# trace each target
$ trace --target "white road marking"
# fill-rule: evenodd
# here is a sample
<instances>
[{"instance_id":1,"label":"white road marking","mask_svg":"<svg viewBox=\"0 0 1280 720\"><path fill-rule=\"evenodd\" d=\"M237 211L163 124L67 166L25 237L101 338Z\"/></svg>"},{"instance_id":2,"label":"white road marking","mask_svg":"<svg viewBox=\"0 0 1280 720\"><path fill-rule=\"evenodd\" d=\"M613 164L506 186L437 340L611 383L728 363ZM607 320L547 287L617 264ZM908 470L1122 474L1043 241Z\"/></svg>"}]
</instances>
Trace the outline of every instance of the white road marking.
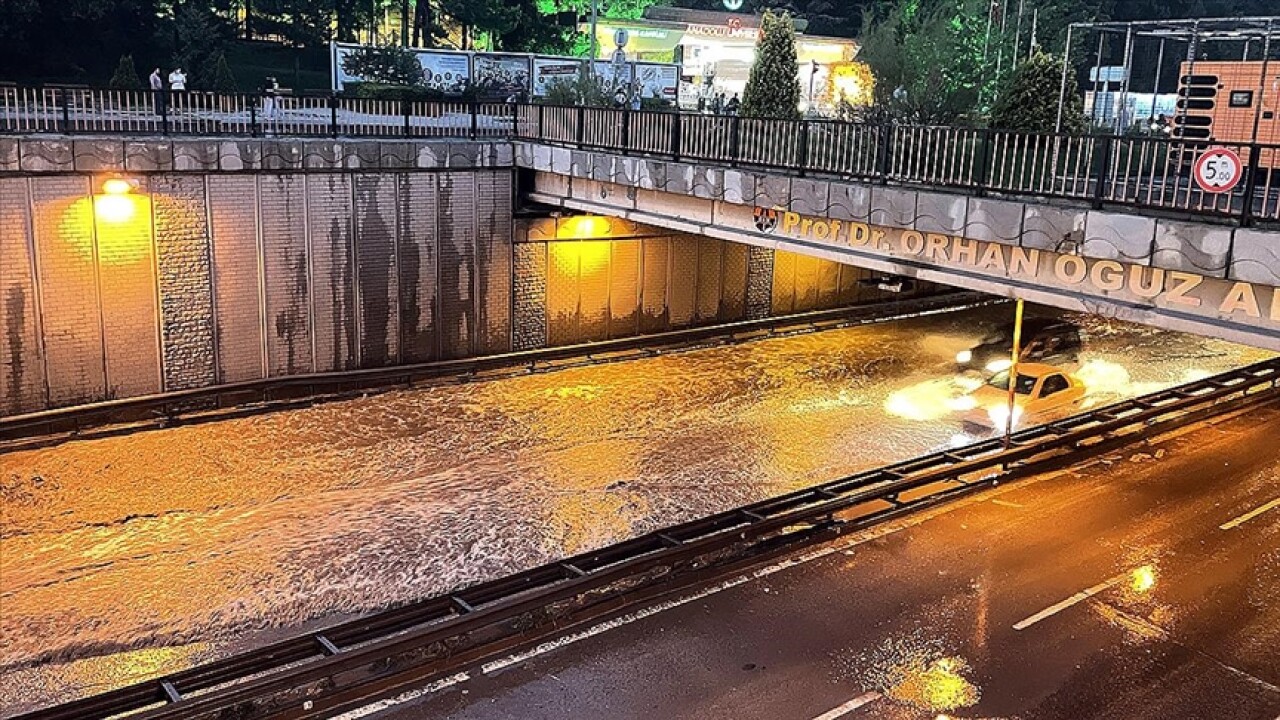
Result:
<instances>
[{"instance_id":1,"label":"white road marking","mask_svg":"<svg viewBox=\"0 0 1280 720\"><path fill-rule=\"evenodd\" d=\"M846 715L854 710L877 700L882 696L878 693L874 692L868 692L833 709L813 719L816 720L835 720Z\"/></svg>"},{"instance_id":2,"label":"white road marking","mask_svg":"<svg viewBox=\"0 0 1280 720\"><path fill-rule=\"evenodd\" d=\"M470 674L463 672L430 683L420 688L408 691L394 697L379 701L347 712L337 716L332 720L357 720L407 702L470 679Z\"/></svg>"},{"instance_id":3,"label":"white road marking","mask_svg":"<svg viewBox=\"0 0 1280 720\"><path fill-rule=\"evenodd\" d=\"M1280 506L1280 497L1228 522L1220 526L1220 530L1231 530L1270 510Z\"/></svg>"},{"instance_id":4,"label":"white road marking","mask_svg":"<svg viewBox=\"0 0 1280 720\"><path fill-rule=\"evenodd\" d=\"M1117 584L1123 576L1118 576L1109 580L1086 589L1015 624L1013 628L1020 631L1081 602Z\"/></svg>"}]
</instances>

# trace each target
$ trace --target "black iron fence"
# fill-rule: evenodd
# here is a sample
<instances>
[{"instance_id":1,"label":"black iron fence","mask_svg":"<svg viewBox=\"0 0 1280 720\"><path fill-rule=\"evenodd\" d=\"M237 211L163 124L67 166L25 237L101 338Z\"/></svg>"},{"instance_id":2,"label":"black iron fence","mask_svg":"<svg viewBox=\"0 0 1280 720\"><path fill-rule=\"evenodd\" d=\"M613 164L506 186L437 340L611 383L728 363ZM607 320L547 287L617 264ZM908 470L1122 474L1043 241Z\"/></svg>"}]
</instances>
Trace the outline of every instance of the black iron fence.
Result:
<instances>
[{"instance_id":1,"label":"black iron fence","mask_svg":"<svg viewBox=\"0 0 1280 720\"><path fill-rule=\"evenodd\" d=\"M0 86L0 133L211 135L267 137L510 138L578 148L877 182L958 190L970 193L1071 198L1095 204L1159 209L1250 222L1280 222L1280 145L1216 142L1159 137L1033 134L970 128L845 123L825 120L779 120L574 106L367 99L325 95L280 96ZM1223 192L1207 192L1194 180L1194 163L1211 147L1224 147L1241 159L1237 184Z\"/></svg>"}]
</instances>

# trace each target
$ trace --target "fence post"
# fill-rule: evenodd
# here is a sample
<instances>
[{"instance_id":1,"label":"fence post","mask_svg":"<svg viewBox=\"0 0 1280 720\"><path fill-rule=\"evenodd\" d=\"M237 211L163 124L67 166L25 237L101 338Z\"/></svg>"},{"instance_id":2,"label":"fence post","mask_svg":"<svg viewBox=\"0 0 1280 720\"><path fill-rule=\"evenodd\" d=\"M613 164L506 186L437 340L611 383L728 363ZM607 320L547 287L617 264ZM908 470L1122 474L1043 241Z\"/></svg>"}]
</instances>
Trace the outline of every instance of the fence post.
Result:
<instances>
[{"instance_id":1,"label":"fence post","mask_svg":"<svg viewBox=\"0 0 1280 720\"><path fill-rule=\"evenodd\" d=\"M66 88L59 90L59 94L61 107L62 125L64 134L72 134L72 129L70 119L70 101L69 92Z\"/></svg>"},{"instance_id":2,"label":"fence post","mask_svg":"<svg viewBox=\"0 0 1280 720\"><path fill-rule=\"evenodd\" d=\"M1092 205L1093 209L1102 209L1105 196L1104 189L1108 172L1113 156L1115 143L1119 140L1119 136L1108 135L1103 137L1104 141L1095 183Z\"/></svg>"},{"instance_id":3,"label":"fence post","mask_svg":"<svg viewBox=\"0 0 1280 720\"><path fill-rule=\"evenodd\" d=\"M891 138L894 126L887 124L877 126L879 150L877 154L875 171L877 178L882 185L888 183L891 166L890 160L892 145Z\"/></svg>"},{"instance_id":4,"label":"fence post","mask_svg":"<svg viewBox=\"0 0 1280 720\"><path fill-rule=\"evenodd\" d=\"M167 89L163 89L156 91L160 101L161 129L162 135L169 135L169 113L170 97Z\"/></svg>"},{"instance_id":5,"label":"fence post","mask_svg":"<svg viewBox=\"0 0 1280 720\"><path fill-rule=\"evenodd\" d=\"M336 94L331 94L328 99L330 111L330 134L332 138L337 138L339 134L338 113L339 100Z\"/></svg>"},{"instance_id":6,"label":"fence post","mask_svg":"<svg viewBox=\"0 0 1280 720\"><path fill-rule=\"evenodd\" d=\"M801 136L798 151L798 173L801 177L805 176L810 158L810 138L812 127L811 122L807 119L801 121Z\"/></svg>"},{"instance_id":7,"label":"fence post","mask_svg":"<svg viewBox=\"0 0 1280 720\"><path fill-rule=\"evenodd\" d=\"M677 109L673 115L670 143L671 155L674 160L679 160L681 153L683 114Z\"/></svg>"},{"instance_id":8,"label":"fence post","mask_svg":"<svg viewBox=\"0 0 1280 720\"><path fill-rule=\"evenodd\" d=\"M545 119L544 117L545 105L541 104L537 104L537 134L536 139L541 140L545 140Z\"/></svg>"},{"instance_id":9,"label":"fence post","mask_svg":"<svg viewBox=\"0 0 1280 720\"><path fill-rule=\"evenodd\" d=\"M473 141L478 138L478 126L479 104L477 100L471 100L469 104L470 118L470 137Z\"/></svg>"},{"instance_id":10,"label":"fence post","mask_svg":"<svg viewBox=\"0 0 1280 720\"><path fill-rule=\"evenodd\" d=\"M250 133L251 137L258 137L259 134L258 127L257 104L258 96L251 96L248 104L250 112Z\"/></svg>"},{"instance_id":11,"label":"fence post","mask_svg":"<svg viewBox=\"0 0 1280 720\"><path fill-rule=\"evenodd\" d=\"M975 194L980 197L986 195L990 180L991 152L991 138L992 132L990 128L982 128L978 130L980 134L980 142L979 165L974 172Z\"/></svg>"},{"instance_id":12,"label":"fence post","mask_svg":"<svg viewBox=\"0 0 1280 720\"><path fill-rule=\"evenodd\" d=\"M740 117L736 115L730 117L730 127L729 148L728 150L730 165L736 167L739 161L739 141L740 137L739 133L740 121Z\"/></svg>"},{"instance_id":13,"label":"fence post","mask_svg":"<svg viewBox=\"0 0 1280 720\"><path fill-rule=\"evenodd\" d=\"M583 146L585 135L585 126L586 108L582 104L577 107L576 119L575 138L577 146L581 149Z\"/></svg>"},{"instance_id":14,"label":"fence post","mask_svg":"<svg viewBox=\"0 0 1280 720\"><path fill-rule=\"evenodd\" d=\"M403 120L403 133L405 137L411 137L412 133L411 124L411 100L407 97L401 98L401 108Z\"/></svg>"},{"instance_id":15,"label":"fence post","mask_svg":"<svg viewBox=\"0 0 1280 720\"><path fill-rule=\"evenodd\" d=\"M630 110L624 108L622 111L621 136L621 151L623 155L629 154L631 117L632 114Z\"/></svg>"},{"instance_id":16,"label":"fence post","mask_svg":"<svg viewBox=\"0 0 1280 720\"><path fill-rule=\"evenodd\" d=\"M1249 227L1254 222L1254 211L1253 207L1257 188L1257 180L1260 169L1260 148L1256 142L1249 145L1249 158L1247 162L1247 168L1244 187L1244 195L1240 223L1242 227ZM1264 212L1267 201L1264 197Z\"/></svg>"}]
</instances>

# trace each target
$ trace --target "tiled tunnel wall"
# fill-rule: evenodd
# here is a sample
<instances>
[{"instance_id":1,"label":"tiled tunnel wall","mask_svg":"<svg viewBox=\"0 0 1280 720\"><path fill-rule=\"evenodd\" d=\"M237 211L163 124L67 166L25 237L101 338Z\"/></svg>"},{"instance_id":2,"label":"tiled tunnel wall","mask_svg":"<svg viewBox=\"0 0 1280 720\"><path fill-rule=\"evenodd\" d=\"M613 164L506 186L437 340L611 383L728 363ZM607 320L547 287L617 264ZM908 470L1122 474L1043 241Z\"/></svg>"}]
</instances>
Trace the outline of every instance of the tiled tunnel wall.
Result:
<instances>
[{"instance_id":1,"label":"tiled tunnel wall","mask_svg":"<svg viewBox=\"0 0 1280 720\"><path fill-rule=\"evenodd\" d=\"M606 240L563 237L554 219L513 221L511 170L289 173L161 173L141 176L129 195L107 195L85 174L0 178L0 416L108 400L293 375L406 364L592 341L902 297L858 284L869 272L829 261L639 226L605 229Z\"/></svg>"}]
</instances>

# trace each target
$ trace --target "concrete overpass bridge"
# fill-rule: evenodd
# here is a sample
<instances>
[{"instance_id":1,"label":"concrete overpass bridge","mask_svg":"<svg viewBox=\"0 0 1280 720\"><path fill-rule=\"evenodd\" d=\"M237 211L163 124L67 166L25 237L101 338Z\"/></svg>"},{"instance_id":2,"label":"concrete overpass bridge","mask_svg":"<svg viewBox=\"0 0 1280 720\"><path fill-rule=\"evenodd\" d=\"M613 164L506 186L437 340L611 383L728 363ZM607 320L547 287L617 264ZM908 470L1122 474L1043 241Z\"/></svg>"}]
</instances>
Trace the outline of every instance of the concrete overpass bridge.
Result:
<instances>
[{"instance_id":1,"label":"concrete overpass bridge","mask_svg":"<svg viewBox=\"0 0 1280 720\"><path fill-rule=\"evenodd\" d=\"M1163 139L1026 135L957 128L874 127L833 123L645 114L610 110L533 108L521 120L514 156L517 166L532 172L524 184L527 199L575 211L596 213L747 244L808 254L879 271L1280 350L1280 201L1275 186L1280 148L1256 145L1231 147L1242 158L1244 177L1230 192L1210 193L1195 186L1190 169L1208 146Z\"/></svg>"}]
</instances>

